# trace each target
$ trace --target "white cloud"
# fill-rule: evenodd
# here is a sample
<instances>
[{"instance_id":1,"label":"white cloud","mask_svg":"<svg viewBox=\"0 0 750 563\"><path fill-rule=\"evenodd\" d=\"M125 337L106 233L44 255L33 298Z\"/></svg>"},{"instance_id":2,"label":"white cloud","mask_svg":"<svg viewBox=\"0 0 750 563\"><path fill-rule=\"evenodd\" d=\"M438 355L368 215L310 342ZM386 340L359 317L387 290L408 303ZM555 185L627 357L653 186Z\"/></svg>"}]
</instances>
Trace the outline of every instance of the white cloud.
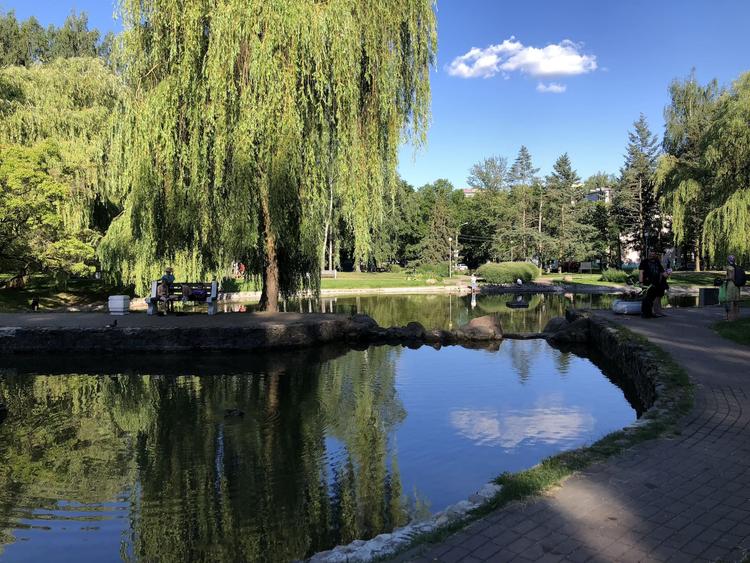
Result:
<instances>
[{"instance_id":1,"label":"white cloud","mask_svg":"<svg viewBox=\"0 0 750 563\"><path fill-rule=\"evenodd\" d=\"M567 86L559 83L553 82L546 84L542 82L538 82L536 89L537 91L543 93L555 93L557 94L566 92Z\"/></svg>"},{"instance_id":2,"label":"white cloud","mask_svg":"<svg viewBox=\"0 0 750 563\"><path fill-rule=\"evenodd\" d=\"M544 47L526 46L512 37L498 44L482 48L473 48L463 55L456 57L446 68L450 75L465 78L487 78L500 74L507 78L515 72L539 78L545 78L580 75L595 71L598 67L595 55L582 52L583 45L566 39L557 44L550 44ZM536 89L541 92L563 93L566 87L558 83L544 84L540 82Z\"/></svg>"}]
</instances>

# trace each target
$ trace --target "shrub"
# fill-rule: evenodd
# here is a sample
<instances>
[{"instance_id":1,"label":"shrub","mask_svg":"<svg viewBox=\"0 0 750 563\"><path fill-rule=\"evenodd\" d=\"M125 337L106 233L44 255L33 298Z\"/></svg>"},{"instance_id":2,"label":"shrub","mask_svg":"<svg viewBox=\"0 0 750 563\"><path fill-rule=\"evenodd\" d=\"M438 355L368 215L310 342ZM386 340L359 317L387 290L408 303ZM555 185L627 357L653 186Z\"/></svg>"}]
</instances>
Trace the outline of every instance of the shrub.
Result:
<instances>
[{"instance_id":1,"label":"shrub","mask_svg":"<svg viewBox=\"0 0 750 563\"><path fill-rule=\"evenodd\" d=\"M625 283L630 275L626 271L614 269L608 269L603 271L600 278L600 281L604 281L618 283Z\"/></svg>"},{"instance_id":2,"label":"shrub","mask_svg":"<svg viewBox=\"0 0 750 563\"><path fill-rule=\"evenodd\" d=\"M393 263L395 264L390 264L387 269L389 273L401 273L403 272L403 268L398 264Z\"/></svg>"},{"instance_id":3,"label":"shrub","mask_svg":"<svg viewBox=\"0 0 750 563\"><path fill-rule=\"evenodd\" d=\"M449 274L449 266L447 261L437 264L420 264L415 267L416 273L429 277L438 278L447 278Z\"/></svg>"},{"instance_id":4,"label":"shrub","mask_svg":"<svg viewBox=\"0 0 750 563\"><path fill-rule=\"evenodd\" d=\"M497 284L506 284L515 283L518 278L525 282L532 282L540 273L538 267L531 263L527 262L504 262L502 263L487 263L479 267L477 271L478 275L488 283Z\"/></svg>"}]
</instances>

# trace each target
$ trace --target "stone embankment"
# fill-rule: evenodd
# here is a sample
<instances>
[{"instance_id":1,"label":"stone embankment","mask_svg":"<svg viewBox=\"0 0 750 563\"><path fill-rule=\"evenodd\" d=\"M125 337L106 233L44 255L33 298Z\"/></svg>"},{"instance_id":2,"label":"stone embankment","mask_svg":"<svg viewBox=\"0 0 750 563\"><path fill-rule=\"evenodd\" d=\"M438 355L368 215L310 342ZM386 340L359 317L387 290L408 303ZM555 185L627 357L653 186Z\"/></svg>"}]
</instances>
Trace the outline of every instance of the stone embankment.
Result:
<instances>
[{"instance_id":1,"label":"stone embankment","mask_svg":"<svg viewBox=\"0 0 750 563\"><path fill-rule=\"evenodd\" d=\"M116 318L102 314L61 314L0 315L0 354L33 354L56 353L233 351L307 347L332 343L354 345L387 344L415 347L426 345L437 347L446 345L489 346L502 340L503 332L495 317L476 318L454 331L428 330L418 323L410 323L404 327L381 328L367 315L303 314L296 313L219 315L210 317L205 315L154 317L142 315L129 315Z\"/></svg>"}]
</instances>

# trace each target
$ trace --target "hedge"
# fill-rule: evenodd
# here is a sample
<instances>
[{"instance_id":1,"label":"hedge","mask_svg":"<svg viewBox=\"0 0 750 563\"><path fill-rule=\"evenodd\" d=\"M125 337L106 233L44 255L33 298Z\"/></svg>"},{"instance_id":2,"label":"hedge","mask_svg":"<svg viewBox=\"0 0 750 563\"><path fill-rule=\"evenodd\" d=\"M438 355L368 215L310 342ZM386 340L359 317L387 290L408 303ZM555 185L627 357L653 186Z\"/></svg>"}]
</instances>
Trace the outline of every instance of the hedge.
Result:
<instances>
[{"instance_id":1,"label":"hedge","mask_svg":"<svg viewBox=\"0 0 750 563\"><path fill-rule=\"evenodd\" d=\"M531 263L527 262L504 262L500 263L486 263L478 268L477 273L485 282L495 284L506 284L515 283L519 278L524 282L530 282L540 275L540 271L538 267Z\"/></svg>"}]
</instances>

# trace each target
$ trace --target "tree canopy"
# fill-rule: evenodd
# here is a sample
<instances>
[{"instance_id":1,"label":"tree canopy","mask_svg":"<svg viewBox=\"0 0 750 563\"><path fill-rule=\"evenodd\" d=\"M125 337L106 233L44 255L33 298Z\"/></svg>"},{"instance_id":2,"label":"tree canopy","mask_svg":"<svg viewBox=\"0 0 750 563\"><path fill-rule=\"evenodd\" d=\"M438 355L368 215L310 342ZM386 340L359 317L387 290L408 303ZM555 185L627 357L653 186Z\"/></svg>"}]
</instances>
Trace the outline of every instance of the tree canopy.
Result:
<instances>
[{"instance_id":1,"label":"tree canopy","mask_svg":"<svg viewBox=\"0 0 750 563\"><path fill-rule=\"evenodd\" d=\"M275 310L279 292L289 295L305 284L318 285L321 243L331 189L341 201L341 215L353 234L356 258L365 259L371 250L373 227L383 221L383 194L394 191L397 150L405 132L418 143L423 140L429 117L429 72L437 44L432 0L338 0L326 2L224 0L213 4L193 0L177 4L168 0L122 1L124 77L130 91L113 145L111 193L123 210L101 244L101 258L114 270L119 267L124 277L141 285L152 279L162 262L175 262L185 275L201 277L241 258L263 279L263 307Z\"/></svg>"}]
</instances>

